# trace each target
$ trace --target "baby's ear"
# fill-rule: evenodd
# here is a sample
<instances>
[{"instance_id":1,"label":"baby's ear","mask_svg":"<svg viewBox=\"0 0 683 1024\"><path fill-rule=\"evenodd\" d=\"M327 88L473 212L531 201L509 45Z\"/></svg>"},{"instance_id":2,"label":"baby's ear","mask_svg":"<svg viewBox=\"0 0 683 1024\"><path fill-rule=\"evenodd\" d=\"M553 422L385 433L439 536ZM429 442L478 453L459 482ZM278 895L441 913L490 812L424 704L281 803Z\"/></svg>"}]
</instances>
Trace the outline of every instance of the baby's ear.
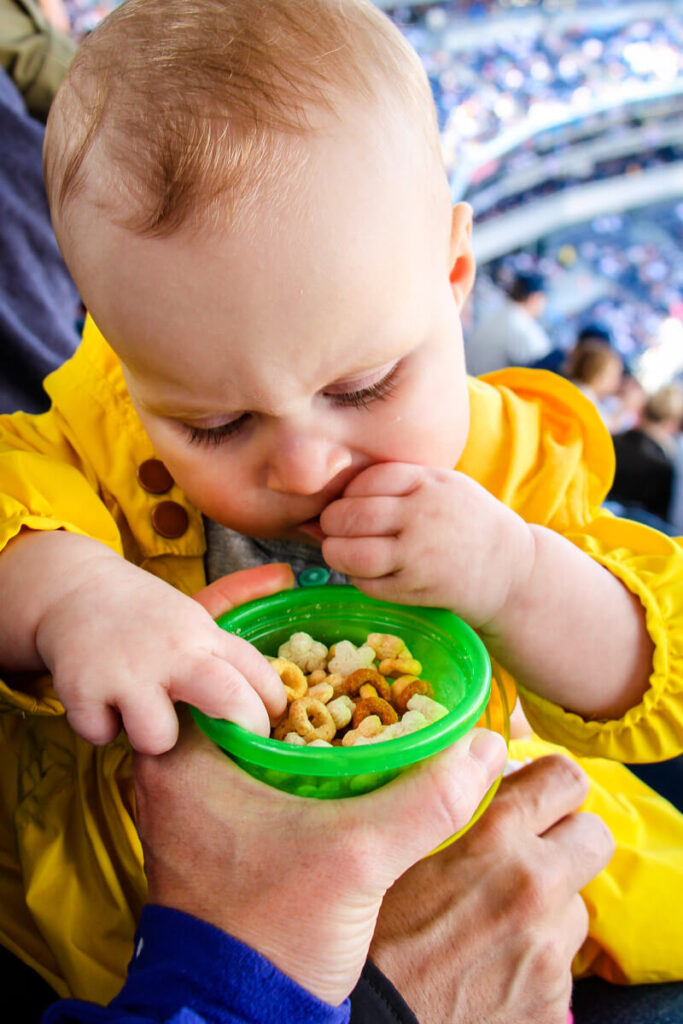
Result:
<instances>
[{"instance_id":1,"label":"baby's ear","mask_svg":"<svg viewBox=\"0 0 683 1024\"><path fill-rule=\"evenodd\" d=\"M450 268L449 277L458 308L462 309L473 285L476 269L476 264L471 242L472 224L472 209L467 203L461 202L454 206L452 213L450 245Z\"/></svg>"}]
</instances>

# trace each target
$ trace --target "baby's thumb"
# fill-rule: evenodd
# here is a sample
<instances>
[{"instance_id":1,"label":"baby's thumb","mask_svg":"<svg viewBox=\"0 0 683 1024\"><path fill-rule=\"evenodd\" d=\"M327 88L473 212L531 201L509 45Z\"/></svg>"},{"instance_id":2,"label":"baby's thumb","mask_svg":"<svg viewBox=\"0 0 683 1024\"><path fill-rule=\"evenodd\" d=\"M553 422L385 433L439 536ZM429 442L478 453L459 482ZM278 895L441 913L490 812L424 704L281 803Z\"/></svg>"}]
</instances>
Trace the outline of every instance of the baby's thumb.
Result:
<instances>
[{"instance_id":1,"label":"baby's thumb","mask_svg":"<svg viewBox=\"0 0 683 1024\"><path fill-rule=\"evenodd\" d=\"M387 888L410 867L467 825L487 791L503 771L507 754L505 741L499 734L482 729L474 729L450 748L379 790L360 799L375 802L372 817L373 823L381 832L385 846L384 864L390 877L386 882Z\"/></svg>"}]
</instances>

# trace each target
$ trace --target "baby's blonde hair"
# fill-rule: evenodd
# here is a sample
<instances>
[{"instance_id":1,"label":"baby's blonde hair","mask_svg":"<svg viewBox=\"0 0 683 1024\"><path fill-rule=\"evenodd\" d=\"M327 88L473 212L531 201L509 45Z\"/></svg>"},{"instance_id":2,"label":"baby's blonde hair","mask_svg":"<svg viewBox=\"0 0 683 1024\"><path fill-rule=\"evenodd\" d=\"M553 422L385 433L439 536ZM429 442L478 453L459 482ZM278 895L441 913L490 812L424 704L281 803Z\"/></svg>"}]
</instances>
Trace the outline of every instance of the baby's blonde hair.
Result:
<instances>
[{"instance_id":1,"label":"baby's blonde hair","mask_svg":"<svg viewBox=\"0 0 683 1024\"><path fill-rule=\"evenodd\" d=\"M54 101L47 128L43 165L53 217L58 222L65 205L89 183L88 155L97 148L107 173L97 201L106 204L113 197L119 222L139 235L168 235L191 218L201 224L216 222L224 213L262 197L265 185L286 192L288 178L305 157L304 146L292 161L292 143L312 130L308 114L314 108L338 112L338 103L348 96L416 120L429 144L438 150L438 133L429 84L417 56L390 20L367 0L126 0L84 41ZM382 117L378 116L377 133L383 132Z\"/></svg>"}]
</instances>

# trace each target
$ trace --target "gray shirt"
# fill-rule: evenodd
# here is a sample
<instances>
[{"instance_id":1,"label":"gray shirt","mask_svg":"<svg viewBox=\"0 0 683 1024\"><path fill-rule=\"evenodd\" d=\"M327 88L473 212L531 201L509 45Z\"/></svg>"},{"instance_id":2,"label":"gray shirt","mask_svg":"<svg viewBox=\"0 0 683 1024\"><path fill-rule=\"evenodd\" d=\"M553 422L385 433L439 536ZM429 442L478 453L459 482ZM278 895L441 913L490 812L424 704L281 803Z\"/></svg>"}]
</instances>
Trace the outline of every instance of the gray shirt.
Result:
<instances>
[{"instance_id":1,"label":"gray shirt","mask_svg":"<svg viewBox=\"0 0 683 1024\"><path fill-rule=\"evenodd\" d=\"M319 549L304 543L276 539L270 540L261 540L242 535L205 517L204 522L207 544L205 559L205 568L208 584L229 573L273 562L285 562L291 565L296 579L304 570L316 567L324 568L329 574L329 582L340 584L349 582L345 576L327 567Z\"/></svg>"}]
</instances>

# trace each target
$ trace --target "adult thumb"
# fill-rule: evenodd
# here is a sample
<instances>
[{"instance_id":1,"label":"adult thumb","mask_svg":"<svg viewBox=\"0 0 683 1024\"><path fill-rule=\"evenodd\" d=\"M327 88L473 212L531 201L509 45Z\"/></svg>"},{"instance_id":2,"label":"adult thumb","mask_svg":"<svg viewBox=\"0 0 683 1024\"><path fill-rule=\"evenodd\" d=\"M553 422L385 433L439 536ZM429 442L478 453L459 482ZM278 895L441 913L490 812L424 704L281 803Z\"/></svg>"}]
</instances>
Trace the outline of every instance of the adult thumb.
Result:
<instances>
[{"instance_id":1,"label":"adult thumb","mask_svg":"<svg viewBox=\"0 0 683 1024\"><path fill-rule=\"evenodd\" d=\"M474 729L445 751L398 778L383 788L356 800L374 802L370 819L380 834L383 850L382 865L388 877L380 880L387 888L410 867L467 825L486 793L503 771L508 750L502 735L483 729Z\"/></svg>"}]
</instances>

